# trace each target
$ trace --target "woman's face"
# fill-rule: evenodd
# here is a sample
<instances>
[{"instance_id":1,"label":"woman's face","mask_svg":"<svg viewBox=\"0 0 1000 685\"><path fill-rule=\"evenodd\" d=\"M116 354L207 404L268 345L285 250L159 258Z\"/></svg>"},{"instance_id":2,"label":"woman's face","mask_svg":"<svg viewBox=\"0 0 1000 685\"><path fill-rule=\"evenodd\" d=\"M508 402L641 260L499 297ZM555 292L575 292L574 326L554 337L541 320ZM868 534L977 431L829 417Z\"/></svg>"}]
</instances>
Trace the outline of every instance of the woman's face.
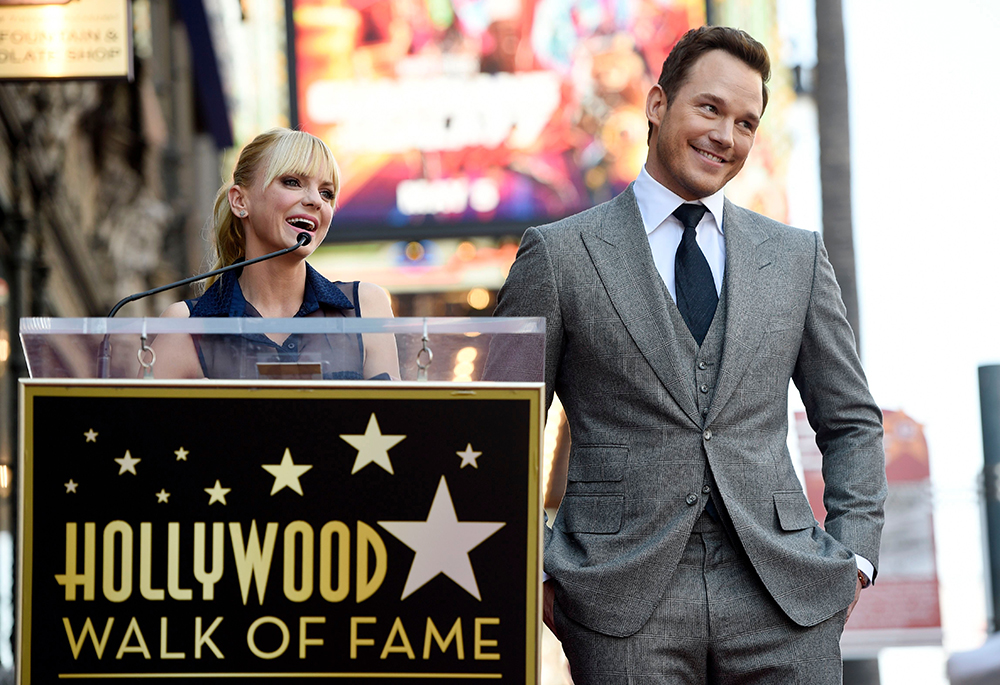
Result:
<instances>
[{"instance_id":1,"label":"woman's face","mask_svg":"<svg viewBox=\"0 0 1000 685\"><path fill-rule=\"evenodd\" d=\"M324 240L333 217L335 193L334 184L325 176L315 176L303 173L286 173L278 176L263 188L256 184L245 195L245 206L237 211L237 217L241 211L247 211L247 217L242 217L246 238L246 253L249 258L295 245L299 233L309 233L312 237L312 242L294 253L303 257L312 253Z\"/></svg>"}]
</instances>

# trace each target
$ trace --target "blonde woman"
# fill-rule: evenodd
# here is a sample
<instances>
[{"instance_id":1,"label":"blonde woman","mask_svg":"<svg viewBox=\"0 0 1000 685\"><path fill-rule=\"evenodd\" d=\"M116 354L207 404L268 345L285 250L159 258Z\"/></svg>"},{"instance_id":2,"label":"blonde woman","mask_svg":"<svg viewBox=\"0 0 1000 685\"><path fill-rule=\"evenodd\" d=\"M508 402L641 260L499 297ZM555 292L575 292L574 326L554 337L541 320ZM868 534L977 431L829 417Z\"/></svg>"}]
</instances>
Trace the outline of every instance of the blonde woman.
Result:
<instances>
[{"instance_id":1,"label":"blonde woman","mask_svg":"<svg viewBox=\"0 0 1000 685\"><path fill-rule=\"evenodd\" d=\"M333 217L340 188L339 170L334 157L323 141L305 132L277 128L257 136L241 152L231 182L220 188L215 202L213 239L216 269L295 245L300 233L309 233L312 241L290 253L223 274L208 286L200 298L173 303L163 312L163 317L253 317L276 318L317 317L393 317L389 298L379 286L361 282L330 282L307 264L306 258L324 241ZM394 337L388 334L321 334L265 335L248 334L241 336L192 336L193 354L165 354L156 365L157 377L258 378L258 364L295 363L319 364L325 379L399 378L398 360Z\"/></svg>"}]
</instances>

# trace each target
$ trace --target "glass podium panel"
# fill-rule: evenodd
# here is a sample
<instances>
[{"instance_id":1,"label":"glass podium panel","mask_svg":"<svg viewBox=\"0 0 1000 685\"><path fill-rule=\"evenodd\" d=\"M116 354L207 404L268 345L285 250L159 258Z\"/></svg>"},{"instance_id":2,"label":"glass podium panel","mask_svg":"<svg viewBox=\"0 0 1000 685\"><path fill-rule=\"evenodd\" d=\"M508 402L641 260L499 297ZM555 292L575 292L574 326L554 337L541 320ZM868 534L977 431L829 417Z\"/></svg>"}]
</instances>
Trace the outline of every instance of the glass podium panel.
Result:
<instances>
[{"instance_id":1,"label":"glass podium panel","mask_svg":"<svg viewBox=\"0 0 1000 685\"><path fill-rule=\"evenodd\" d=\"M211 318L183 319L161 318L23 318L20 323L20 335L31 378L183 379L290 380L388 380L454 382L490 381L539 382L544 380L544 318L320 318Z\"/></svg>"}]
</instances>

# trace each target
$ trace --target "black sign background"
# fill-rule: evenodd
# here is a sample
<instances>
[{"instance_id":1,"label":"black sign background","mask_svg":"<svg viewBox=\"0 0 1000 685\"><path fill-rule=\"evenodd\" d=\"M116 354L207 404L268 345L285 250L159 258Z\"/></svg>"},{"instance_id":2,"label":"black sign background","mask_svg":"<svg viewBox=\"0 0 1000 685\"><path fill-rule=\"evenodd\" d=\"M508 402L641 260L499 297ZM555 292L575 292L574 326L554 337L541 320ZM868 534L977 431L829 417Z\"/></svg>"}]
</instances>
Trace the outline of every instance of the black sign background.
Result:
<instances>
[{"instance_id":1,"label":"black sign background","mask_svg":"<svg viewBox=\"0 0 1000 685\"><path fill-rule=\"evenodd\" d=\"M412 673L456 682L498 678L514 683L533 681L535 604L538 516L537 434L539 392L482 390L467 396L410 388L337 391L310 389L225 390L27 386L25 481L23 544L30 555L31 579L24 587L23 611L30 612L29 633L22 636L22 658L30 658L30 682L46 683L87 674L188 674L231 674L227 682L261 682L261 677L242 678L239 673L272 673L276 680L321 673L349 682L379 672L388 682ZM443 476L459 522L504 522L504 526L468 552L482 601L442 573L400 601L415 554L378 521L426 521ZM253 582L244 607L228 523L241 522L244 541L254 520L262 543L268 522L279 523L263 607ZM328 603L319 593L319 531L327 521L342 521L351 532L350 593L342 602ZM314 529L314 591L307 601L291 602L282 590L285 526L292 521L305 521ZM133 534L132 593L127 600L113 604L103 595L103 530L115 519L128 522ZM168 522L180 522L179 587L193 590L193 600L149 601L140 595L140 523L152 522L152 588L166 589ZM84 522L96 523L95 599L68 601L55 575L66 573L66 522L77 522L78 572L83 572ZM385 581L369 599L356 602L357 521L372 527L385 544L388 559ZM226 523L224 571L212 601L205 601L193 571L193 523L207 523L206 566L211 567L211 523ZM351 475L359 450L338 436L364 434L373 413L382 434L407 436L388 451L394 474L371 462ZM252 622L264 616L279 618L289 629L289 646L279 657L264 659L251 653L246 636ZM299 477L302 496L288 486L271 495L276 478L261 466L280 464L287 449L294 463L313 467ZM460 617L465 656L460 661L454 641L445 653L433 642L428 660L422 657L428 616L443 637ZM67 617L77 640L88 617L99 640L110 616L115 618L100 660L89 636L74 661L63 619ZM207 646L194 658L195 620L201 616L203 634L220 615L223 619L210 638L226 658L219 660ZM254 642L262 653L279 649L282 631L272 622L257 628ZM132 650L116 658L133 616L152 658ZM308 639L324 642L307 646L305 659L299 658L301 616L326 618L308 626ZM358 638L374 640L351 657L351 616L376 618L357 626ZM398 616L415 657L411 659L398 632L390 642L397 649L380 658ZM482 654L500 654L500 659L475 659L475 618L500 619L481 624ZM226 504L208 502L217 479L227 489ZM475 466L461 466L467 445L480 453ZM120 473L126 451L135 460L135 473ZM168 617L166 650L161 643L161 617ZM184 658L161 659L161 652L186 654ZM126 643L134 649L140 643L134 633Z\"/></svg>"}]
</instances>

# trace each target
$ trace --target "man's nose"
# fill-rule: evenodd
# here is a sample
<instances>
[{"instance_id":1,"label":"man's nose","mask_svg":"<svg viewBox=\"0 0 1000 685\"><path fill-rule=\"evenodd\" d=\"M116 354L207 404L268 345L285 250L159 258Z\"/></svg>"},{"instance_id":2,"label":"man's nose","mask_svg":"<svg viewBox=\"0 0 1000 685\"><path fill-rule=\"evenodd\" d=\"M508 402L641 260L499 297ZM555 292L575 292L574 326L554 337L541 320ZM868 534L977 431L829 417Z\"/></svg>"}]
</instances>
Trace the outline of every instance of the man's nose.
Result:
<instances>
[{"instance_id":1,"label":"man's nose","mask_svg":"<svg viewBox=\"0 0 1000 685\"><path fill-rule=\"evenodd\" d=\"M709 132L710 139L715 143L726 148L733 146L735 121L725 118L720 118L716 125Z\"/></svg>"}]
</instances>

